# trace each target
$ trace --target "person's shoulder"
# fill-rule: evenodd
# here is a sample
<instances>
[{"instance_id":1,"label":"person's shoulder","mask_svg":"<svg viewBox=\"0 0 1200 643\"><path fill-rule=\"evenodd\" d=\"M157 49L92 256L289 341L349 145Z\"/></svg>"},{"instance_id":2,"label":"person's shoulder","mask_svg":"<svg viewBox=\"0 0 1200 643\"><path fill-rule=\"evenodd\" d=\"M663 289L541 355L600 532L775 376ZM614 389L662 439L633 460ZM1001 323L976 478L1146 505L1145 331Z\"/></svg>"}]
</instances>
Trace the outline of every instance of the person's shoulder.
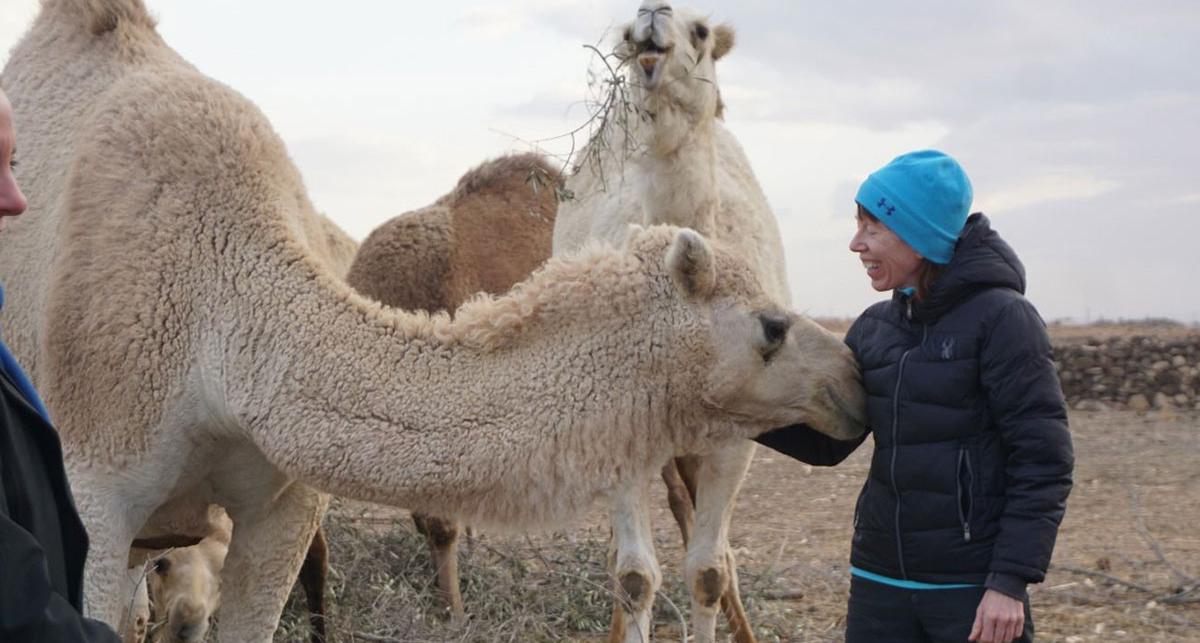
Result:
<instances>
[{"instance_id":1,"label":"person's shoulder","mask_svg":"<svg viewBox=\"0 0 1200 643\"><path fill-rule=\"evenodd\" d=\"M1011 288L1003 287L993 287L981 290L972 297L970 301L974 305L986 309L1002 309L1007 307L1017 301L1027 301L1024 296L1018 291Z\"/></svg>"},{"instance_id":2,"label":"person's shoulder","mask_svg":"<svg viewBox=\"0 0 1200 643\"><path fill-rule=\"evenodd\" d=\"M985 293L979 302L978 317L982 324L984 334L990 344L1005 350L1017 350L1021 347L1042 350L1049 346L1049 339L1044 320L1033 304L1021 293L1008 289L996 289L996 291Z\"/></svg>"},{"instance_id":3,"label":"person's shoulder","mask_svg":"<svg viewBox=\"0 0 1200 643\"><path fill-rule=\"evenodd\" d=\"M894 301L889 299L880 301L873 304L867 308L855 319L850 328L848 334L860 330L865 325L882 322L889 323L894 323L898 318L898 313Z\"/></svg>"},{"instance_id":4,"label":"person's shoulder","mask_svg":"<svg viewBox=\"0 0 1200 643\"><path fill-rule=\"evenodd\" d=\"M863 311L855 321L855 324L868 320L874 320L890 322L896 320L899 316L899 308L894 299L886 299L877 302L871 305Z\"/></svg>"},{"instance_id":5,"label":"person's shoulder","mask_svg":"<svg viewBox=\"0 0 1200 643\"><path fill-rule=\"evenodd\" d=\"M902 321L900 309L895 300L889 299L877 302L865 309L854 321L846 334L847 342L851 343L864 334L876 330L900 325Z\"/></svg>"},{"instance_id":6,"label":"person's shoulder","mask_svg":"<svg viewBox=\"0 0 1200 643\"><path fill-rule=\"evenodd\" d=\"M982 321L988 326L1004 323L1005 319L1012 317L1023 318L1031 316L1040 318L1036 309L1030 301L1021 293L1010 288L990 288L981 291L974 295L966 304L971 316Z\"/></svg>"}]
</instances>

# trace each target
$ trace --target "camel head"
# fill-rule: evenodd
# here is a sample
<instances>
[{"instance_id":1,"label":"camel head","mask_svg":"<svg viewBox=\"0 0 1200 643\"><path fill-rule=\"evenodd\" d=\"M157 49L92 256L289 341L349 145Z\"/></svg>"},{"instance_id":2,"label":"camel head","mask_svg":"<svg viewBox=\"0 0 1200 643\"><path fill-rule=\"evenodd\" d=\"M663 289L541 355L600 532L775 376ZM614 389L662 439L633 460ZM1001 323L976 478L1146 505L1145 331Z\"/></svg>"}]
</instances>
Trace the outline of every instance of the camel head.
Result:
<instances>
[{"instance_id":1,"label":"camel head","mask_svg":"<svg viewBox=\"0 0 1200 643\"><path fill-rule=\"evenodd\" d=\"M220 601L220 575L232 530L232 523L222 511L214 527L214 533L197 545L170 550L153 562L152 570L147 577L153 620L151 640L157 643L197 643L206 639L212 615L216 612Z\"/></svg>"},{"instance_id":2,"label":"camel head","mask_svg":"<svg viewBox=\"0 0 1200 643\"><path fill-rule=\"evenodd\" d=\"M748 438L774 428L802 422L837 439L855 438L865 430L865 397L857 364L844 342L812 321L790 312L770 300L755 277L752 267L742 258L713 246L693 230L679 229L663 256L665 267L679 295L688 305L675 324L700 329L698 341L690 336L680 340L693 347L685 358L702 366L677 385L695 388L703 404L714 416L750 428ZM653 242L655 228L630 227L629 246L637 254Z\"/></svg>"},{"instance_id":3,"label":"camel head","mask_svg":"<svg viewBox=\"0 0 1200 643\"><path fill-rule=\"evenodd\" d=\"M729 52L734 42L734 30L728 25L711 26L705 17L686 10L673 8L667 0L644 0L638 10L637 18L622 30L622 42L617 45L617 55L629 68L629 81L634 90L634 96L651 115L665 108L680 109L694 119L721 117L722 107L716 80L715 62Z\"/></svg>"}]
</instances>

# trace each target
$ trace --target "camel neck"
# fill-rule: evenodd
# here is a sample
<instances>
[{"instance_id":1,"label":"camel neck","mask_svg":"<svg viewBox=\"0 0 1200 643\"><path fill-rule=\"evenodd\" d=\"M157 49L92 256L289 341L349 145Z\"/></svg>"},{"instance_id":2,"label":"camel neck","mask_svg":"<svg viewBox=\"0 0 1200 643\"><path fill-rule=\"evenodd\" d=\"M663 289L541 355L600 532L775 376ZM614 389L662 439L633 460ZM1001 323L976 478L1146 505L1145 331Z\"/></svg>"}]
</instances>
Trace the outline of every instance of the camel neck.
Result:
<instances>
[{"instance_id":1,"label":"camel neck","mask_svg":"<svg viewBox=\"0 0 1200 643\"><path fill-rule=\"evenodd\" d=\"M595 304L608 310L580 310L563 319L530 300L475 303L460 310L454 321L380 308L356 295L311 265L279 249L269 281L287 303L275 312L254 311L223 350L231 410L250 438L276 467L310 485L333 494L465 518L481 524L547 524L584 510L598 494L628 483L627 477L657 470L683 438L662 427L687 425L674 420L670 401L656 396L664 387L646 385L650 377L661 377L663 355L627 350L629 337L653 332L654 321L634 302L648 295L632 273L621 287L594 297ZM476 326L491 314L522 330L501 342L489 342L488 333L509 331ZM553 285L568 292L572 286L557 280ZM572 319L592 319L588 327ZM492 307L489 313L470 306ZM520 319L521 308L533 311Z\"/></svg>"},{"instance_id":2,"label":"camel neck","mask_svg":"<svg viewBox=\"0 0 1200 643\"><path fill-rule=\"evenodd\" d=\"M715 133L711 119L694 122L678 111L661 111L653 122L644 124L644 137L648 142L644 152L637 160L639 171L638 185L644 216L644 224L667 224L691 228L710 237L715 231L715 217L720 204L716 173L716 149L713 137Z\"/></svg>"}]
</instances>

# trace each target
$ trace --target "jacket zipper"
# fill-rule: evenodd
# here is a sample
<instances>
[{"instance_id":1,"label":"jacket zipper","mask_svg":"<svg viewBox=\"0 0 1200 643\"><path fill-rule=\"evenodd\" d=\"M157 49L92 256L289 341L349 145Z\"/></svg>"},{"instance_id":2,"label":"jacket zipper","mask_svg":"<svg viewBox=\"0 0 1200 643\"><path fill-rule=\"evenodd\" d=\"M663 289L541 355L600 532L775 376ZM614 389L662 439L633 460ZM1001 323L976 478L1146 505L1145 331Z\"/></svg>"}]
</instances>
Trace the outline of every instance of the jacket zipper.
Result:
<instances>
[{"instance_id":1,"label":"jacket zipper","mask_svg":"<svg viewBox=\"0 0 1200 643\"><path fill-rule=\"evenodd\" d=\"M970 518L973 507L973 498L971 494L971 489L973 485L973 474L967 446L960 447L958 465L956 472L956 480L959 517L963 533L964 542L971 542ZM965 467L967 474L967 482L965 491L967 503L966 509L963 508L963 499L964 491L962 481L962 471Z\"/></svg>"},{"instance_id":2,"label":"jacket zipper","mask_svg":"<svg viewBox=\"0 0 1200 643\"><path fill-rule=\"evenodd\" d=\"M897 380L893 396L892 449L890 468L890 475L895 501L894 524L899 567L902 579L907 580L907 576L904 561L900 525L901 500L895 472L897 457L899 449L898 432L898 413L900 388L905 364L908 356L912 349L910 348L903 353L898 367Z\"/></svg>"}]
</instances>

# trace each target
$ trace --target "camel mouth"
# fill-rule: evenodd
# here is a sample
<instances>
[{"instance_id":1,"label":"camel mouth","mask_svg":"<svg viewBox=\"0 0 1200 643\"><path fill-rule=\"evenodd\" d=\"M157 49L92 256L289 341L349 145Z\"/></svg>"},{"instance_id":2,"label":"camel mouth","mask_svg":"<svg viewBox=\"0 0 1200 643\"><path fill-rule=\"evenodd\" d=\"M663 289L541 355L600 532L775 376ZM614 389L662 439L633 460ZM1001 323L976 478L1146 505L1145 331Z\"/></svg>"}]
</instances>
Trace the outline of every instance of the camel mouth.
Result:
<instances>
[{"instance_id":1,"label":"camel mouth","mask_svg":"<svg viewBox=\"0 0 1200 643\"><path fill-rule=\"evenodd\" d=\"M638 53L643 53L666 54L670 52L673 46L661 46L655 43L653 39L648 40L638 44Z\"/></svg>"},{"instance_id":2,"label":"camel mouth","mask_svg":"<svg viewBox=\"0 0 1200 643\"><path fill-rule=\"evenodd\" d=\"M662 77L661 70L666 59L665 54L657 52L644 51L636 57L637 66L641 71L643 76L644 86L648 88L654 88Z\"/></svg>"},{"instance_id":3,"label":"camel mouth","mask_svg":"<svg viewBox=\"0 0 1200 643\"><path fill-rule=\"evenodd\" d=\"M845 435L842 439L847 439L856 437L866 430L867 422L865 408L852 403L832 387L828 387L827 392L839 414L843 425L841 433Z\"/></svg>"}]
</instances>

